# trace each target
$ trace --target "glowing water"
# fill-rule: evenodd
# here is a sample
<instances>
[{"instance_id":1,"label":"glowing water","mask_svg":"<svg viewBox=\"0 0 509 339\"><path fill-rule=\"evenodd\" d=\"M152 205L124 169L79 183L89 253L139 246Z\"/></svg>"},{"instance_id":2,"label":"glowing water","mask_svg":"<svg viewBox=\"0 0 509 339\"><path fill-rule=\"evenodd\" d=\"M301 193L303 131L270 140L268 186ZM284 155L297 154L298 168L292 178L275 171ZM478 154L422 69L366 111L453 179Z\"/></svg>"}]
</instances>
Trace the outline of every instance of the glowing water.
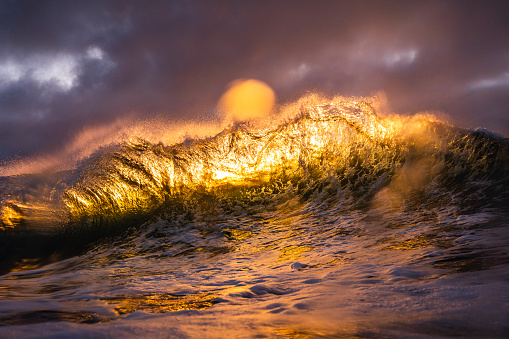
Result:
<instances>
[{"instance_id":1,"label":"glowing water","mask_svg":"<svg viewBox=\"0 0 509 339\"><path fill-rule=\"evenodd\" d=\"M280 110L277 121L231 125L215 136L165 143L142 140L111 143L85 152L75 168L49 174L2 177L2 229L0 236L3 274L0 278L0 336L26 336L43 331L49 335L129 335L165 336L254 337L444 337L452 335L502 337L509 329L508 239L509 147L507 139L482 131L461 130L428 115L405 117L378 114L376 99L308 96Z\"/></svg>"}]
</instances>

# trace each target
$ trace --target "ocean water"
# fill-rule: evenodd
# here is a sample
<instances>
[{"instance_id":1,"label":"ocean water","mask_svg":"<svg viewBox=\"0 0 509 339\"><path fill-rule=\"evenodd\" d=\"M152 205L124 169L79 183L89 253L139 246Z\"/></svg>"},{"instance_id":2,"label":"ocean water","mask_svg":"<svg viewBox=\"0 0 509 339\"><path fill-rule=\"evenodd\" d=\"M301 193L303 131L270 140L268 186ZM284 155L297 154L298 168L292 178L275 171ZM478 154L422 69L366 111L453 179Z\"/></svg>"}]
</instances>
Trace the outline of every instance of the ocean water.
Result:
<instances>
[{"instance_id":1,"label":"ocean water","mask_svg":"<svg viewBox=\"0 0 509 339\"><path fill-rule=\"evenodd\" d=\"M138 139L102 145L68 169L28 174L15 173L0 177L1 210L0 243L0 338L126 337L227 338L433 338L461 337L502 338L509 336L509 140L483 129L468 130L455 127L431 115L399 116L382 113L376 99L308 96L286 107L284 118L264 124L242 123L229 126L215 136L165 144Z\"/></svg>"}]
</instances>

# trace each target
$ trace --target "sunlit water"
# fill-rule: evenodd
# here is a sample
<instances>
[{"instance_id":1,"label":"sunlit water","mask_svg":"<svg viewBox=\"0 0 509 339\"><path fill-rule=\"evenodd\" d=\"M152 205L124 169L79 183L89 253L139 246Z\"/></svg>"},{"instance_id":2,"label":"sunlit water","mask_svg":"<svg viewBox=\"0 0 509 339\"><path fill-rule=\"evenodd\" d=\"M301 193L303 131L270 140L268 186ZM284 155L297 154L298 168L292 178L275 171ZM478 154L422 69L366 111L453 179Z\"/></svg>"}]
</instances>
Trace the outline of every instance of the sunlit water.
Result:
<instances>
[{"instance_id":1,"label":"sunlit water","mask_svg":"<svg viewBox=\"0 0 509 339\"><path fill-rule=\"evenodd\" d=\"M2 230L0 236L1 273L0 280L0 337L188 337L235 338L450 337L505 337L509 331L509 141L484 130L470 131L450 126L431 116L378 116L375 99L324 99L313 95L285 108L285 120L262 127L244 124L229 127L217 136L175 144L153 144L142 140L104 147L80 162L76 169L36 175L2 177Z\"/></svg>"}]
</instances>

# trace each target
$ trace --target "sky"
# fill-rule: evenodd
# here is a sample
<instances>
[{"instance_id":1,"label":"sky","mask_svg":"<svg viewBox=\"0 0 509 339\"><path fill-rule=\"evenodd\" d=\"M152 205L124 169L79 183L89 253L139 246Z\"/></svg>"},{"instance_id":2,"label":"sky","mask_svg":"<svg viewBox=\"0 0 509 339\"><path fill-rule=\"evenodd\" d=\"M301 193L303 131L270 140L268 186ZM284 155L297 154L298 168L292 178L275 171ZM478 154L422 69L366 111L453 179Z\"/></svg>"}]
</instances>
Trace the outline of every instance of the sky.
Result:
<instances>
[{"instance_id":1,"label":"sky","mask_svg":"<svg viewBox=\"0 0 509 339\"><path fill-rule=\"evenodd\" d=\"M134 1L0 0L0 161L23 158L59 149L87 127L108 125L125 117L144 119L159 116L175 121L215 119L217 102L231 81L242 78L262 80L273 88L279 104L295 100L311 90L329 95L367 96L383 92L391 111L400 114L412 114L424 111L437 111L447 114L452 122L466 128L482 127L509 137L509 1L428 0L424 1L242 1Z\"/></svg>"}]
</instances>

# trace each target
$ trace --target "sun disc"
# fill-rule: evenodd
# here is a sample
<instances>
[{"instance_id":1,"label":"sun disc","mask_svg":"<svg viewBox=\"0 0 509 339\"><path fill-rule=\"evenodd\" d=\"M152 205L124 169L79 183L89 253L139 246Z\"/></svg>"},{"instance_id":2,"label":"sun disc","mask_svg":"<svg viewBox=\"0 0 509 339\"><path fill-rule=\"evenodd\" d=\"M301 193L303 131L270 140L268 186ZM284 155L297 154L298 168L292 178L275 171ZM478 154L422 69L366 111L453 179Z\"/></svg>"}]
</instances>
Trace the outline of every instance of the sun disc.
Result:
<instances>
[{"instance_id":1,"label":"sun disc","mask_svg":"<svg viewBox=\"0 0 509 339\"><path fill-rule=\"evenodd\" d=\"M218 104L219 109L226 114L226 116L234 121L243 121L255 119L267 116L271 111L275 103L275 96L274 92L269 85L261 81L252 79L242 79L231 82L229 88L221 97Z\"/></svg>"}]
</instances>

